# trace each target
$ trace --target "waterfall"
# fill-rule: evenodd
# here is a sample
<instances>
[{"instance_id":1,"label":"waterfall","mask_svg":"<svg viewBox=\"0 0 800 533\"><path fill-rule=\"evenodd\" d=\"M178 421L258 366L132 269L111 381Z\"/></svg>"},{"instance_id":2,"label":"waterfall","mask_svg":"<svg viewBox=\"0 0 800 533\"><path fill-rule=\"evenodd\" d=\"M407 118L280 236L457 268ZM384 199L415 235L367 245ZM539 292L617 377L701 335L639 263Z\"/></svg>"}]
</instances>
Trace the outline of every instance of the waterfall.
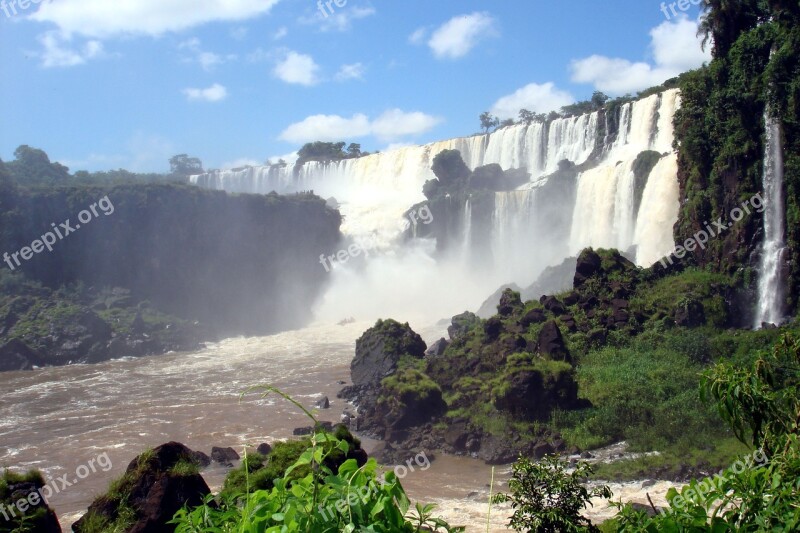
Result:
<instances>
[{"instance_id":1,"label":"waterfall","mask_svg":"<svg viewBox=\"0 0 800 533\"><path fill-rule=\"evenodd\" d=\"M598 165L581 173L578 179L578 190L570 235L570 252L574 255L587 246L613 248L623 251L636 249L636 264L648 266L669 253L674 246L672 228L678 217L677 157L672 147L674 133L672 123L676 111L680 104L679 90L674 89L636 101L624 104L620 110L619 131L614 142ZM635 214L635 180L633 166L639 154L647 149L664 154L648 176L639 212Z\"/></svg>"},{"instance_id":2,"label":"waterfall","mask_svg":"<svg viewBox=\"0 0 800 533\"><path fill-rule=\"evenodd\" d=\"M420 310L420 302L427 302L428 312L441 318L476 306L499 286L511 282L528 285L541 271L588 246L636 250L636 263L646 267L671 251L674 246L672 228L678 216L678 187L672 121L680 103L679 90L670 90L622 105L615 120L620 124L616 137L598 138L603 119L607 125L612 121L596 112L542 123L516 124L490 133L400 148L359 158L330 162L309 162L298 167L278 166L216 171L191 177L191 182L202 187L239 193L290 193L312 190L323 198L335 198L343 217L342 232L349 241L367 241L376 252L366 259L332 271L333 285L321 305L327 312L350 316L377 315L386 307L410 313ZM422 190L425 181L435 178L431 169L434 157L444 150L458 150L470 169L494 163L505 169L525 167L531 175L530 182L514 191L494 193L493 212L479 215L475 197L454 208L459 216L448 231L460 252L447 257L435 257L436 242L416 238L404 247L399 238L407 225L402 216L409 207L425 200ZM638 155L648 149L664 154L647 178L638 213L633 167ZM565 159L584 170L578 174L560 171L559 163ZM409 283L386 282L402 277ZM476 227L491 220L491 228Z\"/></svg>"},{"instance_id":3,"label":"waterfall","mask_svg":"<svg viewBox=\"0 0 800 533\"><path fill-rule=\"evenodd\" d=\"M781 277L782 258L786 249L784 238L785 226L783 188L783 146L779 119L771 116L768 107L764 114L765 126L765 147L763 169L764 201L765 205L764 216L764 232L759 269L758 298L755 327L759 329L763 323L780 325L784 317L783 310L783 281Z\"/></svg>"},{"instance_id":4,"label":"waterfall","mask_svg":"<svg viewBox=\"0 0 800 533\"><path fill-rule=\"evenodd\" d=\"M467 198L465 202L464 211L464 217L462 225L463 229L462 256L465 261L468 261L471 251L472 223L472 212L470 198Z\"/></svg>"}]
</instances>

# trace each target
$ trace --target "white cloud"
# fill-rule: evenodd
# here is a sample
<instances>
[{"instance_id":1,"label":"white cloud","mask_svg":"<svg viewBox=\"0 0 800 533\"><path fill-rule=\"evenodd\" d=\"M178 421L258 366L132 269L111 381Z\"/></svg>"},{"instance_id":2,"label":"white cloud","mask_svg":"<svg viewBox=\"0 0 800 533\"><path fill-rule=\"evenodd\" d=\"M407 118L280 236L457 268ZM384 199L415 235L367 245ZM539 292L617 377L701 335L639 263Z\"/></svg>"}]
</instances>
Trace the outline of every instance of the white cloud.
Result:
<instances>
[{"instance_id":1,"label":"white cloud","mask_svg":"<svg viewBox=\"0 0 800 533\"><path fill-rule=\"evenodd\" d=\"M319 82L317 75L319 67L310 55L301 54L294 51L288 51L282 60L278 62L273 71L274 75L286 83L303 85L308 86L314 85Z\"/></svg>"},{"instance_id":2,"label":"white cloud","mask_svg":"<svg viewBox=\"0 0 800 533\"><path fill-rule=\"evenodd\" d=\"M340 8L332 5L333 12L326 9L323 2L323 9L315 11L313 15L301 17L298 22L307 25L318 25L319 29L324 32L331 31L337 31L344 32L351 29L353 21L365 18L376 14L376 10L372 7L367 6L363 7L358 6L354 7L350 7L346 5Z\"/></svg>"},{"instance_id":3,"label":"white cloud","mask_svg":"<svg viewBox=\"0 0 800 533\"><path fill-rule=\"evenodd\" d=\"M61 67L71 67L84 64L89 60L103 56L104 51L102 43L96 40L88 40L82 47L74 48L70 46L71 38L58 31L49 31L38 36L38 39L44 50L38 54L42 61L42 66L46 68Z\"/></svg>"},{"instance_id":4,"label":"white cloud","mask_svg":"<svg viewBox=\"0 0 800 533\"><path fill-rule=\"evenodd\" d=\"M364 64L360 63L348 64L342 65L342 66L334 78L338 81L346 81L355 79L362 80L365 70Z\"/></svg>"},{"instance_id":5,"label":"white cloud","mask_svg":"<svg viewBox=\"0 0 800 533\"><path fill-rule=\"evenodd\" d=\"M501 119L516 118L521 109L526 109L533 112L544 113L558 109L575 101L574 97L566 91L557 89L552 82L542 84L532 83L519 89L510 95L504 96L496 101L490 112Z\"/></svg>"},{"instance_id":6,"label":"white cloud","mask_svg":"<svg viewBox=\"0 0 800 533\"><path fill-rule=\"evenodd\" d=\"M711 59L710 50L704 52L701 47L702 38L697 36L698 23L683 16L672 21L665 21L650 31L651 41L650 48L653 58L653 64L645 62L633 62L626 59L595 55L571 62L572 81L582 83L592 83L596 89L612 95L619 95L638 91L659 84L688 70L699 67Z\"/></svg>"},{"instance_id":7,"label":"white cloud","mask_svg":"<svg viewBox=\"0 0 800 533\"><path fill-rule=\"evenodd\" d=\"M423 44L424 41L427 35L428 29L424 27L421 27L414 31L409 37L409 41L411 44L418 45Z\"/></svg>"},{"instance_id":8,"label":"white cloud","mask_svg":"<svg viewBox=\"0 0 800 533\"><path fill-rule=\"evenodd\" d=\"M457 59L466 55L483 39L497 35L495 20L487 12L478 12L468 15L462 15L453 18L434 31L428 43L434 54L437 58L450 59Z\"/></svg>"},{"instance_id":9,"label":"white cloud","mask_svg":"<svg viewBox=\"0 0 800 533\"><path fill-rule=\"evenodd\" d=\"M385 112L372 122L372 130L374 135L381 139L389 140L407 136L419 134L428 131L440 123L441 119L426 114L421 112L412 112L406 113L399 109L392 109Z\"/></svg>"},{"instance_id":10,"label":"white cloud","mask_svg":"<svg viewBox=\"0 0 800 533\"><path fill-rule=\"evenodd\" d=\"M280 134L279 139L295 143L303 143L311 141L337 141L343 139L363 137L372 135L383 140L389 140L424 133L440 123L441 119L419 112L404 112L398 109L393 109L387 111L372 121L364 114L355 114L350 119L336 115L318 115L310 116L300 122L291 125Z\"/></svg>"},{"instance_id":11,"label":"white cloud","mask_svg":"<svg viewBox=\"0 0 800 533\"><path fill-rule=\"evenodd\" d=\"M183 89L183 92L190 101L218 102L227 98L228 94L227 89L221 84L216 83L206 89L192 88Z\"/></svg>"},{"instance_id":12,"label":"white cloud","mask_svg":"<svg viewBox=\"0 0 800 533\"><path fill-rule=\"evenodd\" d=\"M159 35L169 32L176 32L214 21L241 21L254 18L269 12L280 0L116 0L112 2L107 0L60 0L55 2L43 2L37 11L31 15L30 19L42 22L54 23L66 34L78 34L93 38L105 38L121 35Z\"/></svg>"},{"instance_id":13,"label":"white cloud","mask_svg":"<svg viewBox=\"0 0 800 533\"><path fill-rule=\"evenodd\" d=\"M292 124L281 133L279 138L288 142L301 143L318 140L323 141L334 141L346 138L364 137L370 134L371 126L368 117L363 114L357 114L348 119L337 115L316 115L310 116L300 122Z\"/></svg>"},{"instance_id":14,"label":"white cloud","mask_svg":"<svg viewBox=\"0 0 800 533\"><path fill-rule=\"evenodd\" d=\"M272 38L276 41L280 40L286 37L289 33L287 28L285 27L281 27L273 34Z\"/></svg>"}]
</instances>

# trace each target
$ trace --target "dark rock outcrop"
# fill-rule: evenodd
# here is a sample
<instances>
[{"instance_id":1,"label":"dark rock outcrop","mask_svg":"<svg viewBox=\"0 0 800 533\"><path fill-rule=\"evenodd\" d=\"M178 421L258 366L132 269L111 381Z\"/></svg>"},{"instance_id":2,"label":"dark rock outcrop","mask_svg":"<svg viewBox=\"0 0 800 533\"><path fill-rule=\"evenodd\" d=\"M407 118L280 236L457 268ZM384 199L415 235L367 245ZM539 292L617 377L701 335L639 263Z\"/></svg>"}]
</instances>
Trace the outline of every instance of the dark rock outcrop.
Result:
<instances>
[{"instance_id":1,"label":"dark rock outcrop","mask_svg":"<svg viewBox=\"0 0 800 533\"><path fill-rule=\"evenodd\" d=\"M539 353L553 360L572 362L562 334L555 321L551 320L546 322L540 331L537 342L537 348Z\"/></svg>"},{"instance_id":2,"label":"dark rock outcrop","mask_svg":"<svg viewBox=\"0 0 800 533\"><path fill-rule=\"evenodd\" d=\"M6 480L4 486L0 484L0 503L2 511L0 515L0 531L7 532L30 531L40 533L61 533L62 529L55 513L41 497L42 490L45 486L44 480L38 475L34 476L29 475L20 480Z\"/></svg>"},{"instance_id":3,"label":"dark rock outcrop","mask_svg":"<svg viewBox=\"0 0 800 533\"><path fill-rule=\"evenodd\" d=\"M475 314L468 311L452 317L451 324L447 329L450 339L454 340L466 334L470 330L480 323L481 319Z\"/></svg>"},{"instance_id":4,"label":"dark rock outcrop","mask_svg":"<svg viewBox=\"0 0 800 533\"><path fill-rule=\"evenodd\" d=\"M427 347L422 338L411 329L408 324L401 324L393 320L379 320L376 325L365 332L356 342L356 355L351 364L351 373L353 385L357 387L374 387L379 385L382 379L390 375L396 370L398 362L401 356L406 355L417 358L423 358Z\"/></svg>"},{"instance_id":5,"label":"dark rock outcrop","mask_svg":"<svg viewBox=\"0 0 800 533\"><path fill-rule=\"evenodd\" d=\"M219 447L213 447L211 454L211 459L216 462L227 465L239 460L240 458L239 454L234 449L229 447L225 448Z\"/></svg>"},{"instance_id":6,"label":"dark rock outcrop","mask_svg":"<svg viewBox=\"0 0 800 533\"><path fill-rule=\"evenodd\" d=\"M107 528L116 523L124 507L134 512L135 518L134 524L125 530L130 533L161 533L174 530L174 526L168 524L178 510L185 506L194 507L202 504L205 497L210 494L210 489L199 474L184 471L179 465L194 464L193 451L180 443L170 442L138 457L131 462L114 492L99 497L91 505L86 515L73 525L73 531L77 533L90 533L86 526L103 522Z\"/></svg>"},{"instance_id":7,"label":"dark rock outcrop","mask_svg":"<svg viewBox=\"0 0 800 533\"><path fill-rule=\"evenodd\" d=\"M449 342L445 338L441 338L432 344L425 353L426 356L431 357L435 357L443 355L445 351L449 345Z\"/></svg>"}]
</instances>

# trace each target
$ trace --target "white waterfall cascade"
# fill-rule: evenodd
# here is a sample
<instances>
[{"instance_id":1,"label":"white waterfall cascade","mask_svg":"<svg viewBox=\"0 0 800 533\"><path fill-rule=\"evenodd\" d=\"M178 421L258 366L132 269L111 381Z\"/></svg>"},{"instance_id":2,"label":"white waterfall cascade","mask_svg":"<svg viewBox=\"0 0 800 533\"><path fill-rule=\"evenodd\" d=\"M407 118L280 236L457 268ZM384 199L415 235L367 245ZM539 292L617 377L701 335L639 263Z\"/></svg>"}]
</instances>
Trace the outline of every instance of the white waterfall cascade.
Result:
<instances>
[{"instance_id":1,"label":"white waterfall cascade","mask_svg":"<svg viewBox=\"0 0 800 533\"><path fill-rule=\"evenodd\" d=\"M469 256L471 251L472 225L472 211L470 198L467 198L464 209L464 219L462 224L463 230L462 253L463 260L469 260Z\"/></svg>"},{"instance_id":2,"label":"white waterfall cascade","mask_svg":"<svg viewBox=\"0 0 800 533\"><path fill-rule=\"evenodd\" d=\"M323 198L335 197L344 217L342 231L350 240L368 242L373 251L363 267L357 270L346 264L333 270L332 286L317 309L319 318L336 320L351 316L365 319L384 316L389 309L396 318L419 316L442 318L477 306L500 285L513 281L521 285L532 283L542 270L587 247L637 248L636 262L643 266L654 263L673 248L672 227L678 215L677 159L672 147L673 138L672 121L680 100L678 90L672 90L621 106L619 133L611 146L599 139L599 113L555 120L547 124L515 125L487 134L401 148L356 159L327 163L309 162L295 172L293 167L257 167L212 172L191 177L192 182L203 187L237 193L291 193L310 189ZM434 243L418 239L409 246L399 246L405 210L424 199L422 185L434 177L431 168L433 158L444 149L457 149L470 169L496 162L504 169L527 167L532 180L517 191L496 194L491 247L494 269L481 272L464 258L477 259L473 254L446 259L433 260ZM579 175L576 198L547 195L542 187L564 159L579 165L587 162L599 142L603 155L600 165ZM647 182L638 214L634 213L633 178L631 168L638 154L646 149L666 154L653 170ZM566 215L558 228L537 213L537 205L551 207ZM473 206L464 206L471 224Z\"/></svg>"},{"instance_id":3,"label":"white waterfall cascade","mask_svg":"<svg viewBox=\"0 0 800 533\"><path fill-rule=\"evenodd\" d=\"M781 262L786 250L786 244L784 238L785 224L783 188L783 176L784 170L782 137L779 119L771 116L768 108L764 115L766 136L763 170L764 200L765 205L764 216L764 232L759 271L758 298L754 328L759 329L763 323L780 325L784 318L783 311L784 285L781 276Z\"/></svg>"}]
</instances>

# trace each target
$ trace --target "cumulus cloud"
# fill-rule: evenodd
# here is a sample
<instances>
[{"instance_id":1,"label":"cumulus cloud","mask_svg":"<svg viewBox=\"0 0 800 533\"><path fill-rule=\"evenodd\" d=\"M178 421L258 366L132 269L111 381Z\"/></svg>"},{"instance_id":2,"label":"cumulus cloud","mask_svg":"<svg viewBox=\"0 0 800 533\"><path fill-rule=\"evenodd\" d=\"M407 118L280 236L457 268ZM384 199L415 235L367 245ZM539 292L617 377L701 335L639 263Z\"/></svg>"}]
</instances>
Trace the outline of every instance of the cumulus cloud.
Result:
<instances>
[{"instance_id":1,"label":"cumulus cloud","mask_svg":"<svg viewBox=\"0 0 800 533\"><path fill-rule=\"evenodd\" d=\"M309 86L314 85L319 82L317 74L319 67L310 55L301 54L294 51L288 51L275 67L272 73L279 79L287 83Z\"/></svg>"},{"instance_id":2,"label":"cumulus cloud","mask_svg":"<svg viewBox=\"0 0 800 533\"><path fill-rule=\"evenodd\" d=\"M332 12L326 8L323 1L323 9L315 11L313 15L301 17L299 22L306 25L314 25L318 26L319 30L324 32L333 31L345 32L351 29L354 21L365 18L376 14L376 10L372 7L368 6L356 6L352 7L345 5L342 7L338 7L334 4L331 5Z\"/></svg>"},{"instance_id":3,"label":"cumulus cloud","mask_svg":"<svg viewBox=\"0 0 800 533\"><path fill-rule=\"evenodd\" d=\"M468 54L478 43L487 38L497 35L496 22L487 12L477 12L471 14L454 17L434 31L428 43L436 57L442 59L458 59Z\"/></svg>"},{"instance_id":4,"label":"cumulus cloud","mask_svg":"<svg viewBox=\"0 0 800 533\"><path fill-rule=\"evenodd\" d=\"M281 133L279 139L295 143L303 143L315 140L326 141L333 141L345 138L365 137L371 133L371 126L368 117L363 114L356 114L350 118L346 118L336 115L316 115L310 116L300 122L292 124Z\"/></svg>"},{"instance_id":5,"label":"cumulus cloud","mask_svg":"<svg viewBox=\"0 0 800 533\"><path fill-rule=\"evenodd\" d=\"M56 30L43 33L37 37L43 49L38 55L42 62L42 66L46 68L63 67L61 68L77 66L84 64L89 60L101 57L104 53L103 45L100 41L94 40L89 40L81 46L75 47L71 45L72 38Z\"/></svg>"},{"instance_id":6,"label":"cumulus cloud","mask_svg":"<svg viewBox=\"0 0 800 533\"><path fill-rule=\"evenodd\" d=\"M227 98L228 94L227 89L221 84L216 83L206 89L196 88L188 88L183 90L183 92L190 101L218 102Z\"/></svg>"},{"instance_id":7,"label":"cumulus cloud","mask_svg":"<svg viewBox=\"0 0 800 533\"><path fill-rule=\"evenodd\" d=\"M596 55L573 61L571 65L572 81L582 83L592 83L596 89L612 95L618 95L638 91L659 84L688 70L699 67L711 59L710 50L703 52L701 45L702 38L697 36L698 22L683 16L672 21L665 21L650 31L651 42L650 46L653 62L633 62L626 59Z\"/></svg>"},{"instance_id":8,"label":"cumulus cloud","mask_svg":"<svg viewBox=\"0 0 800 533\"><path fill-rule=\"evenodd\" d=\"M399 109L392 109L385 112L373 121L372 126L372 131L375 136L381 139L391 140L396 138L419 134L428 131L440 123L441 119L426 114L421 112L410 112L406 113Z\"/></svg>"},{"instance_id":9,"label":"cumulus cloud","mask_svg":"<svg viewBox=\"0 0 800 533\"><path fill-rule=\"evenodd\" d=\"M390 109L373 120L364 114L356 114L349 118L342 117L337 115L318 115L310 116L300 122L291 125L280 134L279 138L286 141L296 143L303 143L316 140L327 141L335 141L347 138L353 138L364 137L372 135L382 140L390 140L423 133L431 129L441 122L441 119L419 112L404 112L398 109Z\"/></svg>"},{"instance_id":10,"label":"cumulus cloud","mask_svg":"<svg viewBox=\"0 0 800 533\"><path fill-rule=\"evenodd\" d=\"M30 19L54 24L66 34L77 34L99 39L122 35L140 34L157 36L169 32L176 32L214 21L241 21L254 18L269 12L280 0L166 0L116 0L112 2L105 0L60 0L56 2L43 2Z\"/></svg>"},{"instance_id":11,"label":"cumulus cloud","mask_svg":"<svg viewBox=\"0 0 800 533\"><path fill-rule=\"evenodd\" d=\"M346 81L356 79L362 80L365 70L364 64L360 63L348 64L342 65L335 77L337 81Z\"/></svg>"},{"instance_id":12,"label":"cumulus cloud","mask_svg":"<svg viewBox=\"0 0 800 533\"><path fill-rule=\"evenodd\" d=\"M491 113L502 119L516 118L521 109L526 109L533 112L544 113L558 109L575 101L574 97L568 92L557 89L552 82L541 84L531 83L506 96L501 97L492 107Z\"/></svg>"}]
</instances>

